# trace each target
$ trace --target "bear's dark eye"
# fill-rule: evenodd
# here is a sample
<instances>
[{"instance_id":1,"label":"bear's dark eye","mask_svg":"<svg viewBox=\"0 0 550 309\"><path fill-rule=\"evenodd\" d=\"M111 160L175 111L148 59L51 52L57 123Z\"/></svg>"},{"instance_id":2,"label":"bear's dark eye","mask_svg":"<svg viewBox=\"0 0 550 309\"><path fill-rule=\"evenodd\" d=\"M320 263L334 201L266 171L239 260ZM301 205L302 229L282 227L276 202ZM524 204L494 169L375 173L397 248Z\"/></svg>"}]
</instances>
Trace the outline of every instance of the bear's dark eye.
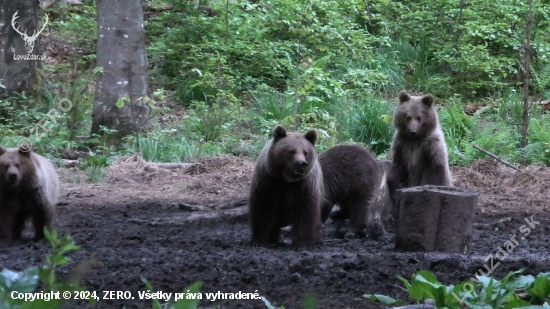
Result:
<instances>
[{"instance_id":1,"label":"bear's dark eye","mask_svg":"<svg viewBox=\"0 0 550 309\"><path fill-rule=\"evenodd\" d=\"M411 116L407 116L406 119L408 121L410 121L412 119Z\"/></svg>"},{"instance_id":2,"label":"bear's dark eye","mask_svg":"<svg viewBox=\"0 0 550 309\"><path fill-rule=\"evenodd\" d=\"M421 119L422 118L418 116L417 118L416 116L416 120L420 121Z\"/></svg>"},{"instance_id":3,"label":"bear's dark eye","mask_svg":"<svg viewBox=\"0 0 550 309\"><path fill-rule=\"evenodd\" d=\"M305 151L303 152L304 156L307 156L309 154L307 153L309 152Z\"/></svg>"},{"instance_id":4,"label":"bear's dark eye","mask_svg":"<svg viewBox=\"0 0 550 309\"><path fill-rule=\"evenodd\" d=\"M291 155L295 155L296 154L296 150L290 150L289 153Z\"/></svg>"},{"instance_id":5,"label":"bear's dark eye","mask_svg":"<svg viewBox=\"0 0 550 309\"><path fill-rule=\"evenodd\" d=\"M18 163L14 165L18 168L20 167L20 164L19 165Z\"/></svg>"}]
</instances>

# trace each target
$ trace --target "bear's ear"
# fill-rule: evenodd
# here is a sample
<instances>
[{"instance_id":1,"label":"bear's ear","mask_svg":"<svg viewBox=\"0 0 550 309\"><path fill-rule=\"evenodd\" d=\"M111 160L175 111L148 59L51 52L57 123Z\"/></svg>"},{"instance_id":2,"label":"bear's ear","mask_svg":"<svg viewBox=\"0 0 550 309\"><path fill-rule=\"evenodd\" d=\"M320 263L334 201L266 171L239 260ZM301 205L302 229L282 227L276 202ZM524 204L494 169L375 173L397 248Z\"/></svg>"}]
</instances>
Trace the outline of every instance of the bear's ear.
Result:
<instances>
[{"instance_id":1,"label":"bear's ear","mask_svg":"<svg viewBox=\"0 0 550 309\"><path fill-rule=\"evenodd\" d=\"M410 100L411 98L411 96L405 91L403 90L399 92L399 96L400 104L401 104Z\"/></svg>"},{"instance_id":2,"label":"bear's ear","mask_svg":"<svg viewBox=\"0 0 550 309\"><path fill-rule=\"evenodd\" d=\"M273 137L275 141L283 138L287 136L287 134L286 130L283 126L279 125L278 125L274 128L273 133Z\"/></svg>"},{"instance_id":3,"label":"bear's ear","mask_svg":"<svg viewBox=\"0 0 550 309\"><path fill-rule=\"evenodd\" d=\"M7 152L7 150L4 146L0 145L0 156Z\"/></svg>"},{"instance_id":4,"label":"bear's ear","mask_svg":"<svg viewBox=\"0 0 550 309\"><path fill-rule=\"evenodd\" d=\"M423 103L429 107L431 107L433 104L434 99L432 95L431 94L427 94L429 95L424 96L421 101L423 102L421 103Z\"/></svg>"},{"instance_id":5,"label":"bear's ear","mask_svg":"<svg viewBox=\"0 0 550 309\"><path fill-rule=\"evenodd\" d=\"M316 145L315 144L317 140L317 134L316 130L310 130L304 135L307 140L311 142L312 145Z\"/></svg>"}]
</instances>

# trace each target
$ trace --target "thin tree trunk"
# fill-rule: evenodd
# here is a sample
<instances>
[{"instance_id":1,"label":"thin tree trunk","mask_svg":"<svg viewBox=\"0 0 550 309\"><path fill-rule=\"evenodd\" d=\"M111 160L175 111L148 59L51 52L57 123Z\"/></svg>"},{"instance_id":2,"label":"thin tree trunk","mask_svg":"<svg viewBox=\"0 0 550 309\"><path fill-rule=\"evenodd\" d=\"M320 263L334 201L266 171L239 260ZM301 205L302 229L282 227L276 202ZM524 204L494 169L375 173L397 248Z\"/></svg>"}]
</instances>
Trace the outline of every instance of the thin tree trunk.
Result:
<instances>
[{"instance_id":1,"label":"thin tree trunk","mask_svg":"<svg viewBox=\"0 0 550 309\"><path fill-rule=\"evenodd\" d=\"M465 0L460 0L459 17L457 24L457 28L455 42L455 49L457 53L458 51L460 46L459 41L460 43L461 32L461 28L463 21L463 9L465 4Z\"/></svg>"},{"instance_id":2,"label":"thin tree trunk","mask_svg":"<svg viewBox=\"0 0 550 309\"><path fill-rule=\"evenodd\" d=\"M533 0L529 0L529 10L526 28L524 47L524 71L523 82L524 80L523 89L523 101L524 105L523 108L523 112L521 134L521 148L524 148L527 144L528 121L529 99L530 68L531 49L530 42L531 31L532 21L532 8Z\"/></svg>"},{"instance_id":3,"label":"thin tree trunk","mask_svg":"<svg viewBox=\"0 0 550 309\"><path fill-rule=\"evenodd\" d=\"M92 133L100 133L100 125L117 131L116 138L136 132L140 132L141 128L148 123L150 112L150 107L147 101L148 89L148 77L147 73L148 65L145 44L145 38L141 0L96 0L97 6L97 33L98 37L97 46L97 66L102 68L103 72L98 73L95 98L92 117Z\"/></svg>"},{"instance_id":4,"label":"thin tree trunk","mask_svg":"<svg viewBox=\"0 0 550 309\"><path fill-rule=\"evenodd\" d=\"M41 29L38 16L39 3L35 0L0 0L0 82L6 89L0 88L0 92L5 91L9 93L13 91L17 92L28 91L32 89L36 80L36 69L40 64L40 60L28 60L27 55L39 55L39 30ZM12 20L15 25L15 29L12 25ZM27 43L23 38L27 38ZM36 37L32 36L35 32Z\"/></svg>"},{"instance_id":5,"label":"thin tree trunk","mask_svg":"<svg viewBox=\"0 0 550 309\"><path fill-rule=\"evenodd\" d=\"M297 131L298 127L297 111L299 94L298 95L299 87L299 75L300 55L300 43L298 43L296 57L296 63L295 70L296 68L295 87L294 105L294 109L293 116L294 116L293 131Z\"/></svg>"}]
</instances>

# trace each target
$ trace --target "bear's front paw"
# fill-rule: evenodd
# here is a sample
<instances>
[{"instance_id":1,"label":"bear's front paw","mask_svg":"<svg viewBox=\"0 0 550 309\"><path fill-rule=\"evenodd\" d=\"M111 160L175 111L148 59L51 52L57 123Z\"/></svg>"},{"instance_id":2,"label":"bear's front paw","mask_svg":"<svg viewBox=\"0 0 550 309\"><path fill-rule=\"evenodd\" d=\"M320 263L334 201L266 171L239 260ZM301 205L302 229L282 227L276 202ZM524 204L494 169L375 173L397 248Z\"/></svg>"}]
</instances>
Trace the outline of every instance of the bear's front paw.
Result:
<instances>
[{"instance_id":1,"label":"bear's front paw","mask_svg":"<svg viewBox=\"0 0 550 309\"><path fill-rule=\"evenodd\" d=\"M368 232L369 230L369 238L373 240L377 240L387 233L386 232L384 226L379 220L376 221L369 225Z\"/></svg>"}]
</instances>

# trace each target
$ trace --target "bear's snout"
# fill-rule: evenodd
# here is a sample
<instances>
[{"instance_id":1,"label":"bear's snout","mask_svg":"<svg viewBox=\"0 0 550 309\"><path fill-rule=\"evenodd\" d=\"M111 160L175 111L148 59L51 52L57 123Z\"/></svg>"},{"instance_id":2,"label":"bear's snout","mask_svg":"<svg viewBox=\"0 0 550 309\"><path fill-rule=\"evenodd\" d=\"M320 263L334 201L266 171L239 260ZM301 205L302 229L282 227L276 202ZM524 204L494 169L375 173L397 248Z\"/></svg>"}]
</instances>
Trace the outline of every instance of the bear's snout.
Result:
<instances>
[{"instance_id":1,"label":"bear's snout","mask_svg":"<svg viewBox=\"0 0 550 309\"><path fill-rule=\"evenodd\" d=\"M296 162L295 166L295 170L297 174L304 174L307 170L308 166L308 162L306 161L298 161L300 162Z\"/></svg>"},{"instance_id":2,"label":"bear's snout","mask_svg":"<svg viewBox=\"0 0 550 309\"><path fill-rule=\"evenodd\" d=\"M412 120L409 125L408 127L409 133L411 137L416 137L420 128L421 124L417 121L416 120Z\"/></svg>"},{"instance_id":3,"label":"bear's snout","mask_svg":"<svg viewBox=\"0 0 550 309\"><path fill-rule=\"evenodd\" d=\"M19 175L19 174L16 168L14 167L9 167L7 173L6 172L7 180L8 184L13 185L18 181Z\"/></svg>"}]
</instances>

